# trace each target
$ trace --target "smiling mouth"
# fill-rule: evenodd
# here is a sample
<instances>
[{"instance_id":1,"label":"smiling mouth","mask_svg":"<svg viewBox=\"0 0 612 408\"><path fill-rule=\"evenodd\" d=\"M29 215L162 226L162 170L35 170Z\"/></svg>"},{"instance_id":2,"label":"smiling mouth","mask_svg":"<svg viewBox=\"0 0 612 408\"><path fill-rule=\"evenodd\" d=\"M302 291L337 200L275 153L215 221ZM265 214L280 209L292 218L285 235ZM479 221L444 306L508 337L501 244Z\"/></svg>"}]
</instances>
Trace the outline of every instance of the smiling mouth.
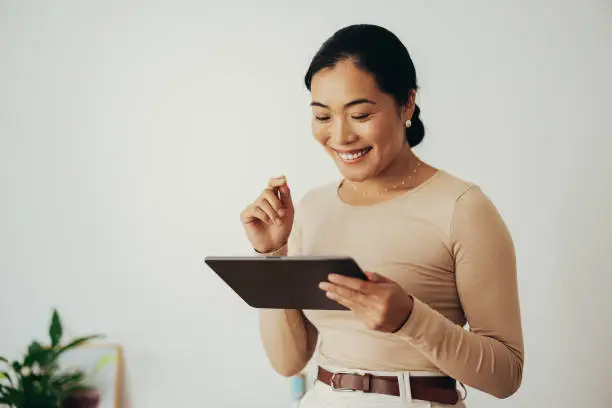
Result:
<instances>
[{"instance_id":1,"label":"smiling mouth","mask_svg":"<svg viewBox=\"0 0 612 408\"><path fill-rule=\"evenodd\" d=\"M354 163L359 161L363 159L372 149L372 147L367 147L360 150L355 150L347 152L342 152L335 150L334 151L341 160L346 163Z\"/></svg>"}]
</instances>

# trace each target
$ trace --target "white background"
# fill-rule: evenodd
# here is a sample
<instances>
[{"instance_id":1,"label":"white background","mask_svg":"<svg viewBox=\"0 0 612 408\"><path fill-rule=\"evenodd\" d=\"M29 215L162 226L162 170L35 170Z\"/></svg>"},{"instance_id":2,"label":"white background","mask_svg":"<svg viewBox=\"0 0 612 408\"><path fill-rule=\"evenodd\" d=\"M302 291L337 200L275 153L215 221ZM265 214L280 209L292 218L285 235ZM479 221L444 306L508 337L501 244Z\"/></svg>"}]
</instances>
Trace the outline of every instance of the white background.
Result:
<instances>
[{"instance_id":1,"label":"white background","mask_svg":"<svg viewBox=\"0 0 612 408\"><path fill-rule=\"evenodd\" d=\"M512 399L500 401L470 389L469 407L612 407L610 337L612 225L612 103L612 4L608 1L344 1L274 2L190 1L1 1L0 11L0 355L16 357L33 338L43 339L52 306L58 307L70 336L100 332L125 348L127 407L286 407L289 400L288 380L273 373L261 349L255 312L249 309L201 263L205 255L248 254L249 248L239 222L239 211L264 188L268 177L286 173L297 200L309 189L340 176L310 134L309 96L302 83L310 59L327 36L344 25L364 22L381 24L398 34L414 57L421 89L418 99L428 134L416 153L430 163L481 185L501 211L516 241L526 350L524 383Z\"/></svg>"}]
</instances>

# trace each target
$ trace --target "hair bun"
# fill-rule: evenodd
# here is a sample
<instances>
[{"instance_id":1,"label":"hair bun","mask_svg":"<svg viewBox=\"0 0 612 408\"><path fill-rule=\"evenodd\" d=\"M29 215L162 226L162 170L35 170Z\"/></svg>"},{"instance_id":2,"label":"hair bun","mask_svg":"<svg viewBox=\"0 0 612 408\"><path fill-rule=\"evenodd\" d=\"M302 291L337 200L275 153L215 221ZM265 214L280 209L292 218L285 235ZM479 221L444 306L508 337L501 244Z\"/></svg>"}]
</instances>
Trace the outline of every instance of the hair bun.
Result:
<instances>
[{"instance_id":1,"label":"hair bun","mask_svg":"<svg viewBox=\"0 0 612 408\"><path fill-rule=\"evenodd\" d=\"M415 110L411 120L412 123L410 127L406 128L406 139L411 147L417 146L423 140L425 132L424 125L420 118L420 108L415 104Z\"/></svg>"}]
</instances>

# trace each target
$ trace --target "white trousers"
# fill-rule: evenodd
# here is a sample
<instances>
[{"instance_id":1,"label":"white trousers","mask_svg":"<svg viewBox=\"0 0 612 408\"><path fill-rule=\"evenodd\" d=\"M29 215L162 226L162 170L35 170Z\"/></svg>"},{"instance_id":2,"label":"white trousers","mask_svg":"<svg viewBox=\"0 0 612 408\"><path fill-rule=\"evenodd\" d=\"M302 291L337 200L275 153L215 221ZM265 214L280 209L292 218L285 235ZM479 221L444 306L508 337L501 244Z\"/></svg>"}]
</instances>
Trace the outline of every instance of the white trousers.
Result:
<instances>
[{"instance_id":1,"label":"white trousers","mask_svg":"<svg viewBox=\"0 0 612 408\"><path fill-rule=\"evenodd\" d=\"M365 393L358 391L351 391L333 390L330 386L319 381L315 381L314 385L303 397L298 406L300 408L321 408L325 407L334 408L367 408L381 407L390 408L444 408L448 407L461 408L466 408L464 402L460 400L457 404L453 405L442 404L419 400L413 400L411 396L410 385L409 380L410 376L425 376L429 375L436 376L441 374L435 373L410 371L404 372L392 372L355 370L349 371L332 367L322 366L327 370L331 372L342 371L362 374L369 373L373 375L392 376L397 376L400 386L400 396L371 393Z\"/></svg>"}]
</instances>

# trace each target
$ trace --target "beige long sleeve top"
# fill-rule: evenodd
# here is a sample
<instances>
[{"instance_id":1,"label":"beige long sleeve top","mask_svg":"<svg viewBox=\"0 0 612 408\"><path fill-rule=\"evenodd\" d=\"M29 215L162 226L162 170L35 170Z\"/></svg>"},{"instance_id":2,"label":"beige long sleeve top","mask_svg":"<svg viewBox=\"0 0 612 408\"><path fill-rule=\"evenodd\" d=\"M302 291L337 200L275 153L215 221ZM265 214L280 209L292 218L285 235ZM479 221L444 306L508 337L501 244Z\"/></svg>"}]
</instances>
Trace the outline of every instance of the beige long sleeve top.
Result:
<instances>
[{"instance_id":1,"label":"beige long sleeve top","mask_svg":"<svg viewBox=\"0 0 612 408\"><path fill-rule=\"evenodd\" d=\"M501 398L512 395L521 384L524 356L514 246L508 230L497 209L479 187L440 170L429 180L402 196L372 206L354 206L344 203L338 196L336 183L311 190L297 205L294 226L287 246L276 251L273 255L340 255L353 257L364 270L376 272L394 280L414 298L414 307L408 320L398 332L391 334L370 330L349 311L279 310L263 310L260 314L260 326L263 343L270 362L279 373L289 376L303 370L318 349L318 363L337 367L387 371L425 370L444 373L467 385Z\"/></svg>"}]
</instances>

